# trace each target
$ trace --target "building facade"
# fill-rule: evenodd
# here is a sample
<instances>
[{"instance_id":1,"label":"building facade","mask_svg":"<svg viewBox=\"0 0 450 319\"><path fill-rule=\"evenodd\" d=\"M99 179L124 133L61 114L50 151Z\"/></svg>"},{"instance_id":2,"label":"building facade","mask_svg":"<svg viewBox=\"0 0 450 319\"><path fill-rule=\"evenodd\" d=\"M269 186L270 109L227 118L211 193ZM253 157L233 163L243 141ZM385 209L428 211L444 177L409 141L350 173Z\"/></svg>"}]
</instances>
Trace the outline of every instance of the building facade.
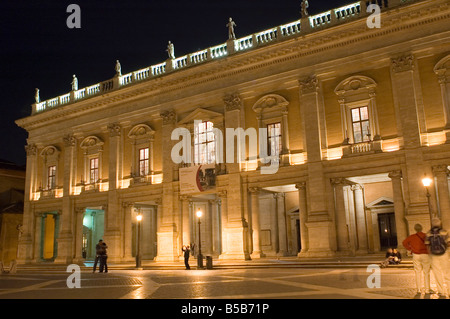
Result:
<instances>
[{"instance_id":1,"label":"building facade","mask_svg":"<svg viewBox=\"0 0 450 319\"><path fill-rule=\"evenodd\" d=\"M321 257L366 255L394 247L411 233L416 222L429 227L431 214L438 215L450 230L450 208L448 174L450 162L450 6L447 0L402 1L390 0L381 2L381 28L370 28L368 22L374 17L366 11L369 2L361 1L314 16L304 15L300 20L238 39L231 36L226 43L181 57L171 56L163 63L123 75L118 61L115 78L81 89L75 85L70 93L41 102L38 95L30 116L16 121L18 125L28 131L27 162L23 230L19 245L19 263L50 261L61 263L81 262L92 257L95 243L101 238L108 243L110 260L117 262L133 261L136 254L137 230L136 214L142 215L140 241L144 260L169 261L180 260L183 245L197 244L200 231L202 254L222 259L245 259L275 256ZM265 174L267 155L276 160L276 173ZM244 136L239 128L248 133L247 146L232 142ZM251 128L267 132L255 141L250 133ZM434 181L427 191L421 181L425 174ZM264 156L254 157L250 150L256 143ZM174 155L183 155L186 161L174 162ZM204 212L200 219L195 215L198 210ZM177 128L189 134L175 134Z\"/></svg>"}]
</instances>

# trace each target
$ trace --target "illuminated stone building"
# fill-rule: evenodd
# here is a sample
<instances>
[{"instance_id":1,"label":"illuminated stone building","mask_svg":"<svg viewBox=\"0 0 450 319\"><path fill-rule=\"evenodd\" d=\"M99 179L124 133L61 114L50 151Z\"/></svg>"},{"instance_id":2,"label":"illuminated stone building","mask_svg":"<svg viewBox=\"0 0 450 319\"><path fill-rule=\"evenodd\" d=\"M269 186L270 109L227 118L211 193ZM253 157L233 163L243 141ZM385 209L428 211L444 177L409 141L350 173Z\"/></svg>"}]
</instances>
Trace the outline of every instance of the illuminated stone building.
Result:
<instances>
[{"instance_id":1,"label":"illuminated stone building","mask_svg":"<svg viewBox=\"0 0 450 319\"><path fill-rule=\"evenodd\" d=\"M180 260L182 245L198 242L197 210L203 211L200 225L203 254L222 259L245 259L278 256L320 257L365 255L382 251L404 239L418 222L429 228L430 216L426 190L421 181L425 174L434 180L429 188L431 211L442 218L445 228L450 229L448 170L450 163L450 8L447 0L400 1L381 1L381 28L370 28L367 22L372 20L365 1L355 3L237 39L231 38L225 43L181 57L171 57L163 63L126 74L117 65L115 77L109 80L44 101L33 104L31 115L16 122L28 132L27 163L23 232L19 245L19 263L53 260L60 263L79 262L92 257L93 245L101 238L108 242L110 260L117 262L133 261L136 253L136 214L142 214L142 254L144 260L169 261ZM243 162L217 163L216 136L210 132L215 128L224 131L229 128L267 128L268 153L279 154L279 168L275 174L262 174L263 161L250 158L246 148L236 148L233 156L245 155ZM174 163L171 151L180 140L170 138L177 127L191 131L191 155L197 164Z\"/></svg>"}]
</instances>

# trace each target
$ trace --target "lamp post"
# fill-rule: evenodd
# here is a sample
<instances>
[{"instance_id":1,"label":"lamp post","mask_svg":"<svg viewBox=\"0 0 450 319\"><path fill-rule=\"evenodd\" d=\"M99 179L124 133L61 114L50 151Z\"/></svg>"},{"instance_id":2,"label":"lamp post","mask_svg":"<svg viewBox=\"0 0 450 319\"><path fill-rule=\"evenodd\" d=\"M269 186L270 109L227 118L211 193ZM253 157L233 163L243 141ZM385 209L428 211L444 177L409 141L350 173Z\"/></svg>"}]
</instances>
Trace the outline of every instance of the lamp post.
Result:
<instances>
[{"instance_id":1,"label":"lamp post","mask_svg":"<svg viewBox=\"0 0 450 319\"><path fill-rule=\"evenodd\" d=\"M143 217L142 214L138 214L136 217L137 223L137 243L136 262L136 268L142 268L141 265L141 258L140 245L141 235L140 237L141 226L141 222Z\"/></svg>"},{"instance_id":2,"label":"lamp post","mask_svg":"<svg viewBox=\"0 0 450 319\"><path fill-rule=\"evenodd\" d=\"M201 209L198 209L197 213L196 211L196 214L198 218L198 230L199 246L199 250L197 260L198 265L198 269L203 269L203 257L201 251L201 221L202 213Z\"/></svg>"},{"instance_id":3,"label":"lamp post","mask_svg":"<svg viewBox=\"0 0 450 319\"><path fill-rule=\"evenodd\" d=\"M427 177L426 174L425 176L422 180L422 183L424 187L425 187L427 192L426 197L427 195L428 206L430 218L430 222L432 221L433 215L431 203L431 195L429 191L429 187L432 183L432 179Z\"/></svg>"}]
</instances>

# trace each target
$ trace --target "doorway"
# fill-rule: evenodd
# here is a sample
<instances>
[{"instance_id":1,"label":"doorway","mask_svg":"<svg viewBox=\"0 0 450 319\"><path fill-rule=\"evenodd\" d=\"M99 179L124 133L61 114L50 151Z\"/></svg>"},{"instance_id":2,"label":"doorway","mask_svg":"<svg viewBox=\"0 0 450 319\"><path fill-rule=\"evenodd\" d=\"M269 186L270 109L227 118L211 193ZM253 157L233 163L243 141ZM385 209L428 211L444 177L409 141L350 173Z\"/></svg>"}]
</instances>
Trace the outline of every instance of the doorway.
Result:
<instances>
[{"instance_id":1,"label":"doorway","mask_svg":"<svg viewBox=\"0 0 450 319\"><path fill-rule=\"evenodd\" d=\"M96 245L100 239L103 239L104 233L104 211L95 209L86 209L84 213L83 220L83 225L82 248L82 256L87 260L94 260L96 252Z\"/></svg>"},{"instance_id":2,"label":"doorway","mask_svg":"<svg viewBox=\"0 0 450 319\"><path fill-rule=\"evenodd\" d=\"M378 214L378 220L380 239L380 244L381 250L386 250L389 248L396 248L398 244L396 229L395 220L395 213L384 213L382 214Z\"/></svg>"}]
</instances>

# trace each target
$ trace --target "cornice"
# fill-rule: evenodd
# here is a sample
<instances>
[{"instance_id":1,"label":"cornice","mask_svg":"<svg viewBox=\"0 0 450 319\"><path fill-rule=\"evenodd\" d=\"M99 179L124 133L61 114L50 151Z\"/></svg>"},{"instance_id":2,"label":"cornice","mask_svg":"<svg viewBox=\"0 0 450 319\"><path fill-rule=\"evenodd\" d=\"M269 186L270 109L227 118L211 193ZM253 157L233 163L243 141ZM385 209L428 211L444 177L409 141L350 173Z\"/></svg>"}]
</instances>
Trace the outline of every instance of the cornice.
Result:
<instances>
[{"instance_id":1,"label":"cornice","mask_svg":"<svg viewBox=\"0 0 450 319\"><path fill-rule=\"evenodd\" d=\"M348 22L308 34L302 35L233 55L228 57L167 74L162 77L145 80L132 86L123 88L85 100L69 104L15 121L18 125L28 130L57 121L62 118L67 119L87 112L94 109L99 110L137 97L146 98L156 95L162 95L243 74L253 71L296 60L300 61L306 57L341 48L406 30L445 20L450 18L449 2L434 6L432 1L425 1L394 9L382 13L382 29L368 29L365 22L366 17L348 21Z\"/></svg>"}]
</instances>

